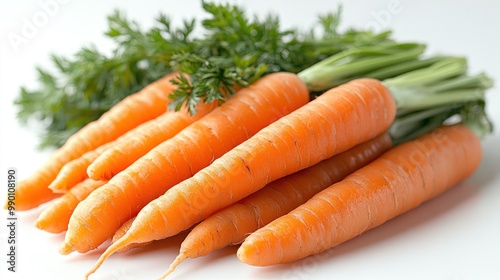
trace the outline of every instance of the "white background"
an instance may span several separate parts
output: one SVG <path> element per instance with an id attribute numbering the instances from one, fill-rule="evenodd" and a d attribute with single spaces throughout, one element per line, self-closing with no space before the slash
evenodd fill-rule
<path id="1" fill-rule="evenodd" d="M 498 175 L 499 141 L 500 135 L 498 131 L 483 140 L 484 159 L 478 171 L 470 178 L 442 196 L 363 235 L 321 255 L 288 265 L 264 268 L 252 267 L 239 263 L 235 256 L 236 248 L 229 248 L 200 259 L 186 261 L 171 275 L 171 279 L 422 279 L 456 280 L 461 279 L 500 279 L 500 179 Z M 38 13 L 44 12 L 40 4 L 48 1 L 0 1 L 0 104 L 1 178 L 5 178 L 8 167 L 16 167 L 21 179 L 36 170 L 47 158 L 51 151 L 37 151 L 37 126 L 20 127 L 15 117 L 15 108 L 12 103 L 21 85 L 36 86 L 34 65 L 48 66 L 49 53 L 70 55 L 85 44 L 94 43 L 102 50 L 109 50 L 111 44 L 102 34 L 106 28 L 106 16 L 118 7 L 146 27 L 153 23 L 153 18 L 161 11 L 171 15 L 177 23 L 183 18 L 203 15 L 198 1 L 91 1 L 61 0 L 58 8 L 27 42 L 16 49 L 7 38 L 8 33 L 21 34 L 22 27 Z M 429 43 L 428 54 L 443 52 L 465 56 L 469 58 L 471 73 L 485 71 L 500 83 L 500 14 L 500 2 L 483 0 L 469 1 L 388 1 L 357 1 L 344 2 L 343 26 L 386 28 L 394 29 L 394 38 Z M 81 279 L 85 271 L 94 263 L 102 249 L 83 255 L 58 256 L 57 249 L 64 235 L 51 235 L 34 229 L 32 224 L 42 208 L 19 214 L 18 240 L 19 244 L 17 273 L 6 273 L 6 215 L 1 213 L 0 236 L 0 263 L 1 279 Z M 155 247 L 112 256 L 91 279 L 154 279 L 164 271 L 176 255 L 182 236 L 158 243 Z M 335 10 L 339 2 L 330 0 L 286 1 L 231 1 L 245 6 L 250 13 L 266 14 L 272 12 L 280 16 L 284 26 L 310 27 L 318 13 Z M 488 93 L 488 111 L 496 126 L 500 126 L 500 100 L 498 86 Z M 4 201 L 5 191 L 0 190 L 0 200 Z M 0 188 L 6 188 L 6 184 L 0 184 Z"/>

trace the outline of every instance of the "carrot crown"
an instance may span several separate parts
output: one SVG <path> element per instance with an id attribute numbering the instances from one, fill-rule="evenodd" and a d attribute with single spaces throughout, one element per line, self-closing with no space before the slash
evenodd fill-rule
<path id="1" fill-rule="evenodd" d="M 427 67 L 409 72 L 393 78 L 384 80 L 384 84 L 389 88 L 395 98 L 398 110 L 398 115 L 390 130 L 391 135 L 395 143 L 404 142 L 424 134 L 445 123 L 455 123 L 460 122 L 472 129 L 478 137 L 482 138 L 493 130 L 493 126 L 489 120 L 485 111 L 485 98 L 487 89 L 492 88 L 493 80 L 484 73 L 473 75 L 467 75 L 467 60 L 462 57 L 441 57 L 435 59 L 434 63 Z"/>

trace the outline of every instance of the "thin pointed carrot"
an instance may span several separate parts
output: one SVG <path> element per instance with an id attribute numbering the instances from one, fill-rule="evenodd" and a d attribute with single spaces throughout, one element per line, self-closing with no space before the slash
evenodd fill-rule
<path id="1" fill-rule="evenodd" d="M 195 226 L 182 243 L 179 254 L 170 267 L 159 279 L 163 279 L 175 269 L 177 265 L 187 258 L 195 258 L 203 256 L 227 246 L 241 243 L 248 235 L 279 217 L 286 214 L 307 201 L 315 194 L 372 161 L 392 146 L 392 141 L 388 134 L 384 134 L 376 138 L 361 144 L 329 159 L 323 161 L 313 166 L 272 182 L 265 187 L 242 200 L 231 205 L 219 211 Z"/>
<path id="2" fill-rule="evenodd" d="M 87 172 L 90 177 L 97 180 L 109 180 L 115 175 L 122 171 L 159 144 L 173 137 L 180 131 L 196 121 L 200 119 L 217 107 L 217 101 L 210 103 L 201 103 L 197 105 L 197 115 L 191 115 L 185 106 L 180 111 L 174 112 L 169 112 L 150 123 L 142 126 L 129 137 L 119 141 L 101 155 L 88 167 Z"/>
<path id="3" fill-rule="evenodd" d="M 166 111 L 170 100 L 168 97 L 173 91 L 175 87 L 170 81 L 176 74 L 171 74 L 149 85 L 142 90 L 125 98 L 105 113 L 97 120 L 88 124 L 70 137 L 63 146 L 56 151 L 40 169 L 24 180 L 20 181 L 16 189 L 16 210 L 27 210 L 33 208 L 58 196 L 51 191 L 48 187 L 65 164 L 98 147 L 117 138 L 129 130 L 146 121 L 154 118 L 160 115 Z"/>
<path id="4" fill-rule="evenodd" d="M 116 141 L 109 142 L 100 146 L 96 149 L 88 152 L 78 158 L 71 161 L 63 166 L 63 167 L 52 183 L 47 187 L 55 193 L 67 193 L 71 189 L 81 182 L 88 178 L 87 172 L 86 171 L 89 165 L 101 154 L 107 149 L 115 145 Z"/>
<path id="5" fill-rule="evenodd" d="M 389 220 L 412 209 L 444 192 L 469 176 L 479 167 L 482 152 L 480 141 L 473 132 L 464 126 L 443 127 L 409 142 L 403 144 L 392 149 L 365 167 L 358 170 L 340 182 L 335 184 L 316 195 L 306 203 L 250 235 L 239 248 L 237 255 L 242 262 L 257 266 L 265 266 L 295 261 L 311 255 L 320 253 L 380 225 Z"/>
<path id="6" fill-rule="evenodd" d="M 74 210 L 79 203 L 88 196 L 91 192 L 105 184 L 108 181 L 98 181 L 87 178 L 74 186 L 71 190 L 56 200 L 41 213 L 35 222 L 36 227 L 42 230 L 53 233 L 59 233 L 67 230 L 69 220 Z"/>
<path id="7" fill-rule="evenodd" d="M 390 92 L 380 81 L 372 79 L 358 79 L 325 92 L 319 97 L 261 130 L 254 136 L 233 149 L 193 176 L 170 189 L 162 196 L 152 201 L 140 211 L 126 235 L 109 247 L 101 256 L 96 264 L 86 275 L 91 274 L 115 251 L 128 244 L 166 238 L 174 235 L 202 220 L 217 211 L 255 192 L 272 181 L 306 168 L 373 138 L 387 130 L 394 120 L 396 112 L 396 104 Z"/>
<path id="8" fill-rule="evenodd" d="M 239 91 L 225 103 L 204 117 L 183 130 L 174 137 L 157 146 L 126 169 L 115 176 L 104 186 L 95 191 L 77 207 L 70 221 L 69 227 L 60 251 L 63 255 L 73 251 L 86 252 L 95 248 L 112 236 L 123 223 L 138 213 L 147 203 L 161 195 L 171 187 L 188 178 L 274 121 L 304 105 L 309 101 L 309 93 L 305 85 L 294 73 L 274 73 L 264 77 L 248 87 Z"/>
<path id="9" fill-rule="evenodd" d="M 135 216 L 124 223 L 115 233 L 112 238 L 112 243 L 116 242 L 118 240 L 124 235 L 125 235 L 128 230 L 133 222 L 135 218 Z M 154 241 L 148 241 L 150 242 L 141 243 L 137 243 L 129 244 L 129 245 L 122 248 L 118 251 L 116 252 L 122 253 L 138 247 L 146 246 L 152 243 Z"/>

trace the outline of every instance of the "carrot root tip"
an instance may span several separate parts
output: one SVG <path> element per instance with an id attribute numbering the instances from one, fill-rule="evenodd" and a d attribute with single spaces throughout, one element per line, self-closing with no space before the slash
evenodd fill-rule
<path id="1" fill-rule="evenodd" d="M 123 236 L 114 243 L 109 246 L 99 258 L 95 264 L 86 274 L 86 279 L 100 268 L 104 261 L 120 249 L 132 243 L 129 239 L 130 238 L 129 234 L 126 234 Z"/>
<path id="2" fill-rule="evenodd" d="M 39 219 L 37 219 L 36 221 L 35 219 L 34 225 L 35 227 L 41 230 L 44 230 L 43 222 Z"/>
<path id="3" fill-rule="evenodd" d="M 69 243 L 65 242 L 63 242 L 60 247 L 59 249 L 59 253 L 63 255 L 67 255 L 73 252 L 74 250 L 73 246 Z"/>
<path id="4" fill-rule="evenodd" d="M 68 190 L 63 188 L 62 186 L 56 185 L 50 185 L 48 188 L 53 192 L 57 194 L 62 194 L 67 193 Z"/>
<path id="5" fill-rule="evenodd" d="M 254 265 L 252 259 L 253 252 L 252 251 L 252 246 L 244 246 L 242 245 L 237 251 L 237 257 L 240 261 L 240 262 L 251 265 Z"/>
<path id="6" fill-rule="evenodd" d="M 158 280 L 162 280 L 164 279 L 175 270 L 176 267 L 187 258 L 187 255 L 183 253 L 180 253 L 173 262 L 170 266 L 168 270 L 158 278 Z"/>

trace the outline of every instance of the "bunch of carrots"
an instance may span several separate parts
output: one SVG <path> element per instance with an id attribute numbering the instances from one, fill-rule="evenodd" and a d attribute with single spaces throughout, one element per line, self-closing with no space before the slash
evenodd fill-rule
<path id="1" fill-rule="evenodd" d="M 53 233 L 66 232 L 60 253 L 89 252 L 110 239 L 114 240 L 86 276 L 92 274 L 111 254 L 173 236 L 185 230 L 190 230 L 174 262 L 161 278 L 167 277 L 184 259 L 203 256 L 223 247 L 242 243 L 236 255 L 244 263 L 261 266 L 290 262 L 327 250 L 418 206 L 467 178 L 478 168 L 481 158 L 481 139 L 492 130 L 484 109 L 485 93 L 493 82 L 484 74 L 471 75 L 467 73 L 467 60 L 462 57 L 439 56 L 423 58 L 424 45 L 397 43 L 342 51 L 297 74 L 282 72 L 268 74 L 247 87 L 232 89 L 237 92 L 225 102 L 199 102 L 194 115 L 184 107 L 177 111 L 167 110 L 171 95 L 176 88 L 175 79 L 189 79 L 189 75 L 178 72 L 169 74 L 120 102 L 99 118 L 73 135 L 36 173 L 19 183 L 16 192 L 16 210 L 28 210 L 51 201 L 35 222 L 35 227 Z"/>

